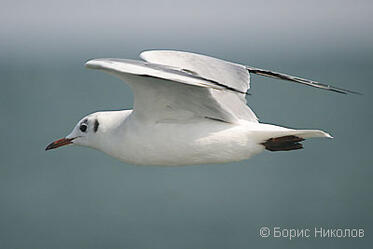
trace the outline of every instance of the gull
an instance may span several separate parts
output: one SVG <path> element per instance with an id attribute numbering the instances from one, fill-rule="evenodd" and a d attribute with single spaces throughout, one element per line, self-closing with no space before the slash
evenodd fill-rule
<path id="1" fill-rule="evenodd" d="M 134 105 L 133 110 L 95 112 L 81 119 L 69 135 L 48 145 L 45 150 L 54 149 L 65 145 L 72 144 L 94 148 L 127 163 L 139 165 L 163 165 L 168 166 L 223 163 L 244 160 L 265 150 L 272 151 L 289 151 L 303 148 L 301 142 L 306 139 L 316 137 L 333 138 L 327 133 L 320 130 L 297 130 L 259 122 L 253 111 L 247 106 L 245 98 L 250 87 L 250 73 L 289 81 L 343 94 L 356 92 L 285 74 L 234 63 L 195 53 L 167 50 L 153 50 L 140 53 L 141 60 L 133 60 L 108 58 L 90 60 L 84 65 L 88 68 L 101 70 L 118 77 L 129 85 L 134 95 Z"/>

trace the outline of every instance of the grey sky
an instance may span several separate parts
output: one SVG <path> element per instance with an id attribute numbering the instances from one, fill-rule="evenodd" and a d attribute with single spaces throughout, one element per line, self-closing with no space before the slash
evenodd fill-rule
<path id="1" fill-rule="evenodd" d="M 213 39 L 244 40 L 255 42 L 268 42 L 268 39 L 276 39 L 280 42 L 295 42 L 320 39 L 338 44 L 359 41 L 365 46 L 373 41 L 371 29 L 373 22 L 371 15 L 373 5 L 371 1 L 216 1 L 144 1 L 140 0 L 134 1 L 50 1 L 3 1 L 0 11 L 0 35 L 7 38 L 1 42 L 11 44 L 34 40 L 43 41 L 55 40 L 68 43 L 72 40 L 84 42 L 90 39 L 100 40 L 106 37 L 123 40 L 130 40 L 132 36 L 136 35 L 146 39 L 160 39 L 165 36 L 177 39 L 202 39 L 208 37 Z"/>

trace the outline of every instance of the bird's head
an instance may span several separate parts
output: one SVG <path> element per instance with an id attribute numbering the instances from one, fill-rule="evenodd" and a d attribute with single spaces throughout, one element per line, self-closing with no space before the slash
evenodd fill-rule
<path id="1" fill-rule="evenodd" d="M 65 145 L 74 144 L 83 146 L 94 147 L 95 142 L 97 138 L 99 132 L 100 122 L 100 117 L 99 113 L 95 113 L 87 116 L 81 119 L 76 125 L 70 134 L 63 138 L 55 141 L 51 143 L 47 146 L 45 150 L 49 150 L 58 148 Z"/>

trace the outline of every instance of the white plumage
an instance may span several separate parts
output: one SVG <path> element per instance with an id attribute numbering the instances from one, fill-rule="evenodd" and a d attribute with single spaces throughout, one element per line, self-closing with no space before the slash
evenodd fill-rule
<path id="1" fill-rule="evenodd" d="M 67 137 L 50 144 L 46 149 L 52 149 L 69 143 L 95 148 L 123 161 L 134 164 L 149 165 L 183 165 L 213 163 L 222 163 L 247 159 L 265 149 L 273 151 L 301 149 L 301 140 L 313 137 L 332 137 L 328 134 L 318 130 L 294 130 L 272 125 L 259 123 L 254 113 L 246 104 L 245 95 L 250 86 L 249 72 L 296 82 L 301 78 L 237 64 L 198 54 L 176 51 L 146 51 L 140 55 L 145 61 L 114 59 L 96 59 L 86 62 L 87 67 L 108 72 L 124 80 L 131 88 L 134 94 L 134 110 L 101 112 L 93 113 L 82 119 Z M 316 87 L 345 93 L 349 91 L 321 84 L 317 82 L 301 79 Z"/>

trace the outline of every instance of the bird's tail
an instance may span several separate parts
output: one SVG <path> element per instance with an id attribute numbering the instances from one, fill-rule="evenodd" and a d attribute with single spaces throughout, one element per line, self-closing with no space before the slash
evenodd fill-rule
<path id="1" fill-rule="evenodd" d="M 300 143 L 306 139 L 316 137 L 324 137 L 331 138 L 333 137 L 329 134 L 320 130 L 294 130 L 286 129 L 284 130 L 273 130 L 275 131 L 268 130 L 264 131 L 260 131 L 256 134 L 261 138 L 259 140 L 261 145 L 263 145 L 267 150 L 272 151 L 285 151 L 301 149 L 303 148 L 303 145 Z"/>

